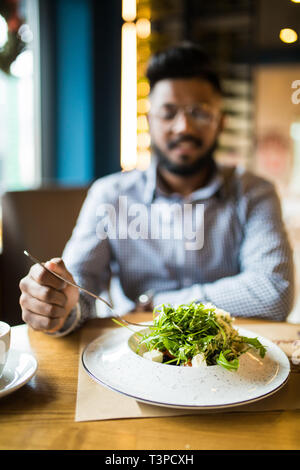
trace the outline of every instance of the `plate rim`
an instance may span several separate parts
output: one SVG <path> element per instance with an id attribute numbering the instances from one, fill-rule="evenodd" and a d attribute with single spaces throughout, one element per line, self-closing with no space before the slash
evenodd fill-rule
<path id="1" fill-rule="evenodd" d="M 13 348 L 9 349 L 9 353 L 5 367 L 3 370 L 3 374 L 1 380 L 5 374 L 5 368 L 9 366 L 10 354 L 12 354 L 19 358 L 21 354 L 25 354 L 32 363 L 33 370 L 24 374 L 20 375 L 15 384 L 11 386 L 9 385 L 4 389 L 0 389 L 0 398 L 1 398 L 17 390 L 23 386 L 31 380 L 31 378 L 37 373 L 38 363 L 36 357 L 32 353 Z"/>
<path id="2" fill-rule="evenodd" d="M 273 395 L 285 386 L 290 378 L 291 370 L 290 362 L 286 354 L 279 346 L 269 339 L 248 329 L 242 327 L 236 326 L 236 329 L 247 332 L 272 344 L 273 347 L 280 352 L 287 361 L 288 368 L 286 367 L 287 376 L 277 387 L 267 392 L 260 396 L 237 402 L 217 405 L 191 405 L 173 404 L 145 399 L 138 397 L 120 390 L 102 381 L 90 371 L 84 361 L 84 355 L 88 347 L 101 338 L 101 334 L 89 342 L 83 349 L 81 355 L 81 362 L 86 373 L 94 380 L 106 388 L 120 394 L 136 400 L 143 403 L 158 406 L 178 409 L 193 410 L 198 410 L 221 409 L 236 407 L 250 404 L 256 402 Z M 145 323 L 140 326 L 148 326 Z"/>

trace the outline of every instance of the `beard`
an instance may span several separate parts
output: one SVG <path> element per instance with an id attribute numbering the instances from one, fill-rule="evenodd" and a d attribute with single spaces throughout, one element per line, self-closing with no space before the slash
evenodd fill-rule
<path id="1" fill-rule="evenodd" d="M 184 176 L 190 176 L 203 171 L 205 169 L 210 169 L 214 168 L 215 164 L 214 159 L 214 153 L 217 147 L 217 138 L 212 146 L 203 154 L 197 158 L 197 160 L 191 163 L 175 163 L 170 160 L 165 153 L 161 151 L 157 145 L 152 141 L 152 149 L 158 160 L 158 166 L 165 169 L 170 172 L 177 175 Z M 179 143 L 186 141 L 191 141 L 201 149 L 202 141 L 191 136 L 183 136 L 185 137 L 180 137 L 175 141 L 170 142 L 168 145 L 168 149 L 172 149 L 176 147 Z M 188 162 L 189 156 L 184 154 L 180 156 L 182 160 Z"/>

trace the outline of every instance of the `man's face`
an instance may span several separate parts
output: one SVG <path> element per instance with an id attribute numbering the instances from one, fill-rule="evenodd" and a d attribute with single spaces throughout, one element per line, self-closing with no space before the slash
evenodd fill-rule
<path id="1" fill-rule="evenodd" d="M 165 79 L 156 83 L 150 95 L 151 109 L 148 117 L 153 149 L 169 169 L 173 169 L 175 173 L 184 174 L 191 174 L 193 170 L 201 169 L 201 160 L 207 160 L 216 145 L 217 138 L 222 127 L 222 120 L 221 111 L 222 99 L 220 95 L 208 81 L 200 79 Z"/>

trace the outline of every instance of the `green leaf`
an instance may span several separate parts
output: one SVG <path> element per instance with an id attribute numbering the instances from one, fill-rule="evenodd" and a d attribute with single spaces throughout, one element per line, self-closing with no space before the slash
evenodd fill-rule
<path id="1" fill-rule="evenodd" d="M 218 365 L 219 365 L 231 371 L 235 371 L 238 369 L 239 365 L 239 361 L 237 358 L 230 361 L 226 359 L 225 354 L 221 351 L 216 361 Z"/>
<path id="2" fill-rule="evenodd" d="M 260 341 L 256 338 L 250 338 L 242 336 L 239 338 L 241 338 L 243 342 L 249 344 L 255 348 L 259 350 L 259 353 L 262 358 L 265 356 L 266 352 L 266 347 L 262 345 Z"/>

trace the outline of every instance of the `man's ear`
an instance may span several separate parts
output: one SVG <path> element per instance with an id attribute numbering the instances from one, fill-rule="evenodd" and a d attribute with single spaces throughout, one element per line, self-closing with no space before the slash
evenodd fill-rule
<path id="1" fill-rule="evenodd" d="M 223 132 L 224 128 L 225 128 L 226 120 L 226 116 L 224 112 L 222 112 L 219 123 L 219 133 Z"/>
<path id="2" fill-rule="evenodd" d="M 223 131 L 225 127 L 226 121 L 226 117 L 225 113 L 223 113 L 221 114 L 220 125 L 220 131 Z"/>

